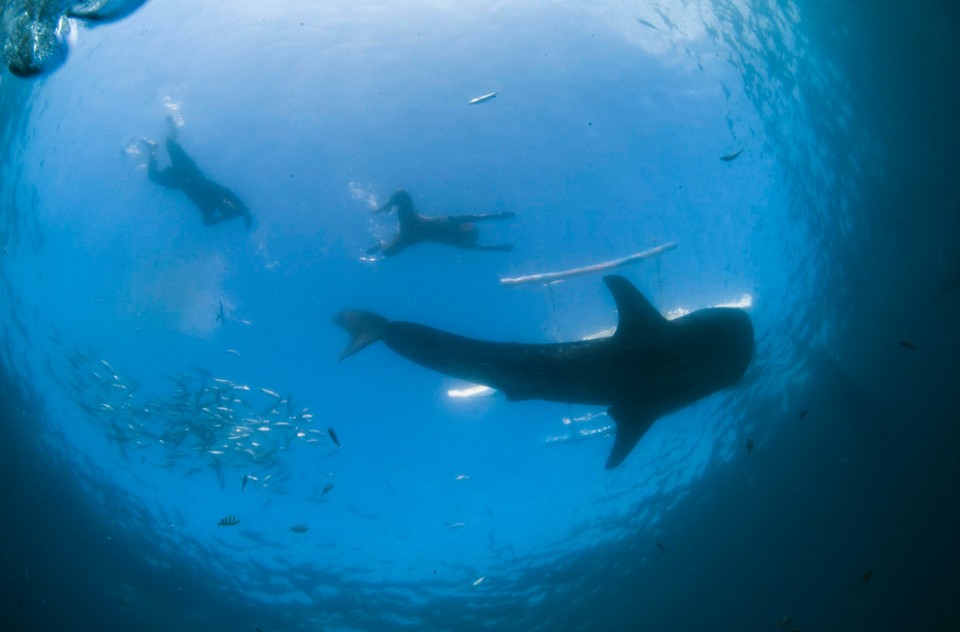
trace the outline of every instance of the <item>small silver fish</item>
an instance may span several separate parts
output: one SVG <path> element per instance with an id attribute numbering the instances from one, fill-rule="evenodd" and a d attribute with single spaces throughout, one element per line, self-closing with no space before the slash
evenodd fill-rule
<path id="1" fill-rule="evenodd" d="M 471 105 L 482 103 L 490 100 L 496 97 L 499 91 L 495 91 L 472 99 L 467 103 Z"/>
<path id="2" fill-rule="evenodd" d="M 228 515 L 217 522 L 218 527 L 233 526 L 237 525 L 240 521 L 240 519 L 233 515 Z"/>
<path id="3" fill-rule="evenodd" d="M 308 530 L 308 526 L 302 522 L 297 524 L 290 527 L 290 531 L 297 533 L 304 533 Z"/>

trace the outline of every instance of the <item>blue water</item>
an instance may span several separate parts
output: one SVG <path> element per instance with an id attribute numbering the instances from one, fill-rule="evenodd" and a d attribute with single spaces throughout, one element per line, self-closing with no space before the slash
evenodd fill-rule
<path id="1" fill-rule="evenodd" d="M 15 630 L 932 630 L 960 630 L 958 410 L 960 387 L 960 180 L 957 176 L 960 10 L 956 2 L 741 1 L 629 3 L 287 3 L 171 3 L 153 0 L 109 24 L 73 18 L 62 63 L 31 79 L 0 72 L 0 419 L 1 423 L 0 628 Z M 735 302 L 745 304 L 758 336 L 753 364 L 737 385 L 658 421 L 619 469 L 605 470 L 613 423 L 600 407 L 447 394 L 468 385 L 412 364 L 380 344 L 337 363 L 348 336 L 331 323 L 339 309 L 361 308 L 482 339 L 540 342 L 572 341 L 616 325 L 616 309 L 598 274 L 555 284 L 503 285 L 502 278 L 587 266 L 670 242 L 677 248 L 619 270 L 664 312 Z M 369 212 L 403 187 L 424 214 L 515 212 L 514 219 L 480 224 L 481 243 L 514 243 L 511 253 L 471 252 L 427 244 L 379 261 L 366 261 L 365 249 L 396 231 L 395 218 Z M 179 141 L 209 177 L 234 190 L 253 212 L 251 231 L 238 219 L 208 228 L 185 196 L 149 181 L 141 136 L 163 142 L 170 116 Z M 217 383 L 239 401 L 211 403 L 197 422 L 197 393 Z M 497 98 L 473 106 L 467 101 L 495 90 Z"/>

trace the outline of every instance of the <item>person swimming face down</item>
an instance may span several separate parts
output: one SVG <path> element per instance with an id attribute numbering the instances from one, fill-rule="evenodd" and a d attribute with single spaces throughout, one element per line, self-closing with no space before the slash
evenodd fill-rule
<path id="1" fill-rule="evenodd" d="M 252 227 L 252 215 L 246 206 L 234 192 L 208 178 L 197 166 L 195 162 L 176 140 L 176 127 L 171 118 L 167 118 L 170 129 L 165 145 L 170 161 L 170 166 L 162 170 L 157 168 L 157 142 L 144 139 L 149 147 L 148 175 L 151 180 L 169 189 L 181 190 L 200 211 L 204 225 L 210 226 L 243 216 L 247 230 Z"/>
<path id="2" fill-rule="evenodd" d="M 412 199 L 406 191 L 401 190 L 394 193 L 382 207 L 373 211 L 377 213 L 388 212 L 396 207 L 399 223 L 398 235 L 388 243 L 383 241 L 367 250 L 368 254 L 382 253 L 383 256 L 395 256 L 410 246 L 423 242 L 439 243 L 465 249 L 492 251 L 510 251 L 514 247 L 510 244 L 494 245 L 486 245 L 478 244 L 479 232 L 474 222 L 497 219 L 508 219 L 516 215 L 512 212 L 504 212 L 500 213 L 429 217 L 417 213 L 413 206 Z"/>

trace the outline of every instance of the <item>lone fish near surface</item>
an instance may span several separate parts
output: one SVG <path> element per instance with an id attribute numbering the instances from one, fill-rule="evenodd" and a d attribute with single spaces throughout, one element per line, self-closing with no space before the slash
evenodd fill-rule
<path id="1" fill-rule="evenodd" d="M 735 159 L 744 152 L 742 148 L 734 152 L 726 154 L 720 157 L 721 161 L 729 162 Z"/>
<path id="2" fill-rule="evenodd" d="M 472 99 L 467 103 L 470 105 L 482 103 L 490 100 L 496 97 L 499 91 L 495 91 Z"/>
<path id="3" fill-rule="evenodd" d="M 306 532 L 310 528 L 306 524 L 302 523 L 298 523 L 290 527 L 290 531 L 301 534 Z"/>

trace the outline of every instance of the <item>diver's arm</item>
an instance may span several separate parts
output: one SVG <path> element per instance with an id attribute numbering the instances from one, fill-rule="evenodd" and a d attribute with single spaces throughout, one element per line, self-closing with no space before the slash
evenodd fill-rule
<path id="1" fill-rule="evenodd" d="M 172 167 L 167 168 L 162 170 L 158 169 L 157 154 L 158 148 L 158 144 L 154 141 L 144 138 L 143 141 L 148 147 L 148 157 L 147 172 L 150 180 L 167 188 L 177 188 L 177 178 Z"/>
<path id="2" fill-rule="evenodd" d="M 500 212 L 502 213 L 483 214 L 450 216 L 450 219 L 455 220 L 459 223 L 465 223 L 488 220 L 509 219 L 515 216 L 515 212 Z"/>
<path id="3" fill-rule="evenodd" d="M 388 212 L 396 207 L 401 214 L 408 213 L 412 214 L 414 210 L 411 197 L 406 191 L 400 190 L 393 194 L 383 206 L 373 211 L 375 213 Z"/>
<path id="4" fill-rule="evenodd" d="M 397 238 L 388 243 L 386 242 L 381 242 L 378 247 L 379 252 L 385 257 L 391 257 L 398 254 L 413 244 L 399 236 Z"/>
<path id="5" fill-rule="evenodd" d="M 156 168 L 156 161 L 154 156 L 152 156 L 148 165 L 148 177 L 154 182 L 168 188 L 179 188 L 178 179 L 171 168 L 167 168 L 161 171 Z"/>

